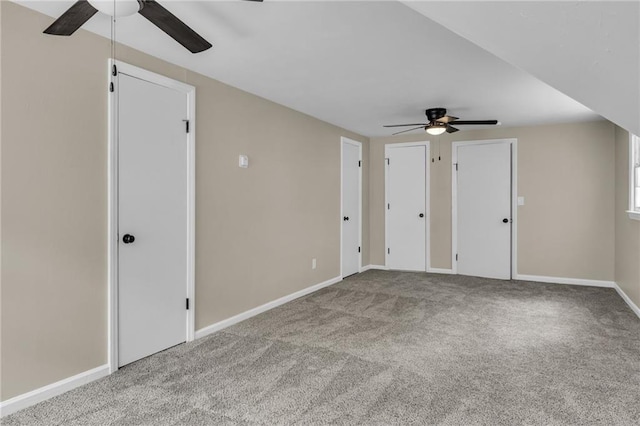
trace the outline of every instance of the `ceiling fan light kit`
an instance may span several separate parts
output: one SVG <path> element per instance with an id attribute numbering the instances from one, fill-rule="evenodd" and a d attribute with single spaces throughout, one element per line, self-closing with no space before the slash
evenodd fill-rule
<path id="1" fill-rule="evenodd" d="M 118 17 L 129 16 L 134 14 L 140 11 L 144 4 L 144 2 L 140 0 L 87 0 L 91 5 L 100 12 L 110 16 Z"/>
<path id="2" fill-rule="evenodd" d="M 428 126 L 426 126 L 426 132 L 431 135 L 440 135 L 444 133 L 447 129 L 447 124 L 443 123 L 435 122 L 434 123 Z"/>
<path id="3" fill-rule="evenodd" d="M 461 120 L 457 117 L 450 116 L 446 115 L 447 109 L 440 107 L 425 110 L 425 114 L 430 122 L 426 123 L 400 124 L 394 125 L 385 125 L 382 127 L 402 127 L 417 126 L 410 129 L 394 133 L 391 135 L 395 135 L 419 129 L 423 129 L 431 135 L 440 135 L 446 132 L 451 134 L 460 130 L 450 124 L 463 125 L 494 125 L 501 124 L 496 120 Z"/>

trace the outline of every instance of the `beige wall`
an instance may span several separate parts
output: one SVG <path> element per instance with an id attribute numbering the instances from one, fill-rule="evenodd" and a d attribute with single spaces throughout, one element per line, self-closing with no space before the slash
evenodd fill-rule
<path id="1" fill-rule="evenodd" d="M 518 179 L 519 195 L 525 197 L 525 204 L 518 209 L 518 273 L 532 275 L 613 281 L 614 276 L 614 160 L 613 125 L 606 121 L 517 128 L 495 128 L 480 130 L 466 130 L 450 135 L 424 137 L 424 133 L 385 138 L 373 138 L 370 142 L 370 258 L 372 264 L 384 265 L 384 144 L 413 141 L 431 140 L 431 151 L 436 161 L 431 164 L 431 261 L 434 268 L 451 268 L 451 145 L 452 141 L 510 138 L 518 138 Z"/>
<path id="2" fill-rule="evenodd" d="M 65 39 L 40 34 L 52 19 L 3 0 L 1 17 L 2 85 L 1 176 L 2 188 L 2 311 L 1 396 L 3 400 L 107 363 L 107 281 L 106 277 L 107 183 L 107 95 L 106 66 L 110 50 L 108 40 L 83 31 Z M 197 87 L 196 266 L 196 329 L 339 275 L 340 201 L 340 135 L 363 141 L 364 174 L 363 225 L 368 231 L 368 139 L 123 46 L 118 48 L 118 59 L 193 85 Z M 248 169 L 237 168 L 237 155 L 248 154 L 251 164 Z M 368 264 L 368 235 L 364 231 L 363 264 Z M 311 270 L 311 258 L 317 258 L 319 268 Z"/>
<path id="3" fill-rule="evenodd" d="M 616 189 L 615 194 L 616 198 L 615 235 L 615 280 L 618 285 L 636 305 L 640 307 L 640 221 L 630 219 L 626 211 L 629 209 L 629 133 L 620 127 L 615 127 L 616 163 Z"/>
<path id="4" fill-rule="evenodd" d="M 101 365 L 107 362 L 106 201 L 106 61 L 109 54 L 109 41 L 83 31 L 67 39 L 41 35 L 52 19 L 3 0 L 0 4 L 1 94 L 1 275 L 1 400 L 14 396 Z M 421 136 L 367 139 L 121 45 L 118 59 L 197 86 L 196 328 L 203 327 L 285 295 L 339 275 L 340 135 L 363 141 L 363 264 L 384 264 L 384 143 L 426 140 Z M 526 197 L 526 205 L 519 208 L 519 272 L 523 274 L 606 280 L 616 279 L 637 305 L 640 300 L 640 223 L 625 219 L 626 169 L 625 133 L 604 122 L 467 131 L 431 139 L 436 162 L 431 164 L 432 267 L 450 268 L 451 141 L 518 137 L 519 194 Z M 239 153 L 250 156 L 251 165 L 247 170 L 236 167 Z M 318 258 L 318 269 L 310 270 L 312 257 Z"/>

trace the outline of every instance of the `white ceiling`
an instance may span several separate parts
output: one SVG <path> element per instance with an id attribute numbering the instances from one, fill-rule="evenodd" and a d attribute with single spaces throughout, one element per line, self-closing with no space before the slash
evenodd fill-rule
<path id="1" fill-rule="evenodd" d="M 391 133 L 383 124 L 422 122 L 424 108 L 439 106 L 447 107 L 450 114 L 466 119 L 498 119 L 505 127 L 597 119 L 598 115 L 574 100 L 399 2 L 356 2 L 266 1 L 262 3 L 235 1 L 159 1 L 214 45 L 213 49 L 197 55 L 191 54 L 139 15 L 119 19 L 117 26 L 118 41 L 163 59 L 318 118 L 366 136 L 383 136 Z M 22 1 L 17 2 L 55 17 L 63 13 L 74 1 Z M 83 28 L 109 38 L 110 32 L 109 17 L 97 14 Z"/>
<path id="2" fill-rule="evenodd" d="M 405 1 L 408 6 L 443 25 L 501 58 L 523 69 L 584 104 L 608 119 L 636 133 L 640 133 L 640 0 L 627 1 L 510 1 L 506 2 L 466 1 Z"/>

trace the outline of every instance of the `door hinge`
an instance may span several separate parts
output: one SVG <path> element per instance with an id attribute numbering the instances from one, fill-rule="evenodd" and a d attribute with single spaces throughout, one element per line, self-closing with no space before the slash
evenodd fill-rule
<path id="1" fill-rule="evenodd" d="M 115 64 L 113 64 L 112 70 L 112 74 L 113 76 L 117 76 L 117 68 Z"/>
<path id="2" fill-rule="evenodd" d="M 361 167 L 361 161 L 358 161 L 358 167 Z"/>
<path id="3" fill-rule="evenodd" d="M 390 165 L 390 159 L 388 158 L 386 158 L 387 165 Z"/>
<path id="4" fill-rule="evenodd" d="M 388 248 L 387 251 L 388 254 L 390 254 L 390 248 Z"/>
<path id="5" fill-rule="evenodd" d="M 361 247 L 359 245 L 358 249 L 358 253 L 362 252 L 361 251 Z"/>
<path id="6" fill-rule="evenodd" d="M 456 170 L 457 172 L 458 170 L 458 163 L 454 163 Z"/>
<path id="7" fill-rule="evenodd" d="M 109 90 L 110 92 L 114 92 L 114 84 L 112 81 L 109 86 Z"/>
<path id="8" fill-rule="evenodd" d="M 458 254 L 456 254 L 455 257 L 456 261 L 458 261 Z"/>
<path id="9" fill-rule="evenodd" d="M 186 309 L 189 310 L 190 303 L 189 302 L 189 298 L 186 298 Z"/>
<path id="10" fill-rule="evenodd" d="M 190 133 L 190 121 L 188 120 L 183 120 L 185 123 L 186 133 Z"/>
<path id="11" fill-rule="evenodd" d="M 388 210 L 390 210 L 390 204 L 389 202 L 387 206 Z"/>

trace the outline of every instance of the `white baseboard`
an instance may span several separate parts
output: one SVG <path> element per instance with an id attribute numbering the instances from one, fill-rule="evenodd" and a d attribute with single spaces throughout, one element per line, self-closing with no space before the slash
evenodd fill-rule
<path id="1" fill-rule="evenodd" d="M 83 385 L 109 375 L 109 365 L 107 364 L 98 367 L 59 381 L 9 399 L 0 403 L 0 418 L 48 399 L 66 392 Z"/>
<path id="2" fill-rule="evenodd" d="M 342 276 L 338 276 L 331 279 L 296 292 L 272 301 L 229 318 L 200 329 L 195 332 L 195 338 L 198 339 L 233 325 L 293 300 L 309 294 L 338 282 L 342 281 Z"/>
<path id="3" fill-rule="evenodd" d="M 361 268 L 360 272 L 363 272 L 367 270 L 389 270 L 389 268 L 384 265 L 373 265 L 371 264 Z M 453 270 L 451 269 L 433 268 L 427 268 L 429 269 L 425 272 L 431 273 L 444 274 L 453 274 Z M 415 272 L 417 271 L 413 271 L 411 272 Z"/>
<path id="4" fill-rule="evenodd" d="M 377 265 L 369 264 L 371 265 L 367 265 L 367 269 L 378 270 L 388 270 L 388 268 L 384 265 Z"/>
<path id="5" fill-rule="evenodd" d="M 451 269 L 433 268 L 428 268 L 427 272 L 429 273 L 446 274 L 453 274 L 453 270 Z"/>
<path id="6" fill-rule="evenodd" d="M 76 388 L 85 384 L 109 375 L 110 373 L 109 364 L 104 365 L 34 390 L 7 400 L 0 403 L 0 417 L 5 416 Z M 200 338 L 281 305 L 295 299 L 306 295 L 341 281 L 343 277 L 339 276 L 283 297 L 250 310 L 196 331 L 195 338 Z"/>
<path id="7" fill-rule="evenodd" d="M 640 318 L 640 309 L 628 296 L 619 286 L 616 282 L 614 287 L 617 292 L 621 297 L 627 304 L 636 315 Z"/>
<path id="8" fill-rule="evenodd" d="M 612 281 L 607 281 L 583 279 L 570 278 L 558 277 L 554 277 L 531 275 L 516 274 L 514 278 L 516 280 L 540 282 L 548 283 L 565 284 L 574 285 L 589 286 L 611 288 L 615 288 L 615 283 Z"/>

